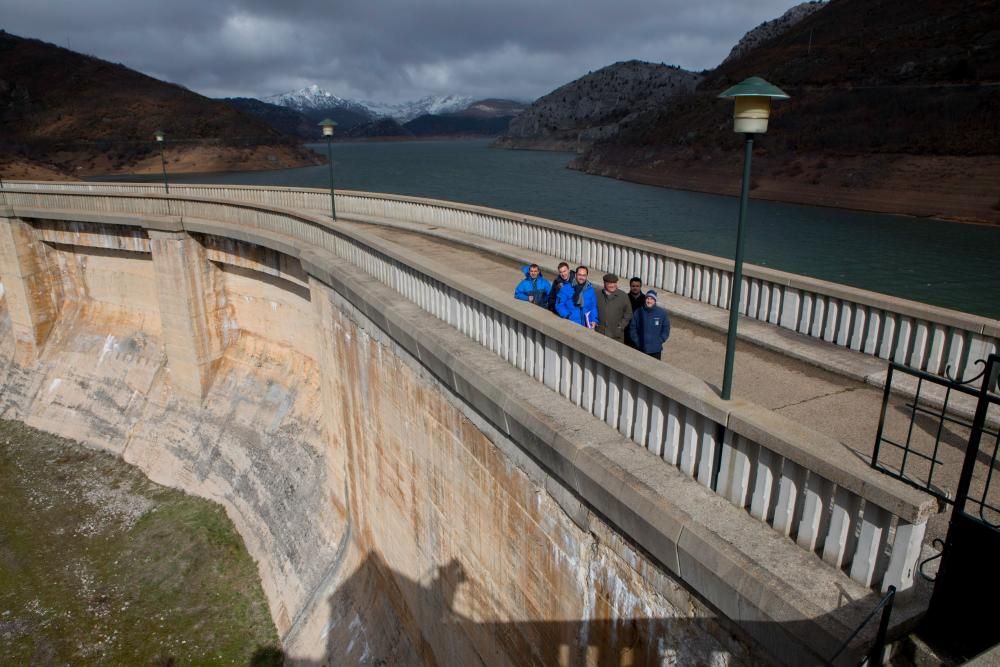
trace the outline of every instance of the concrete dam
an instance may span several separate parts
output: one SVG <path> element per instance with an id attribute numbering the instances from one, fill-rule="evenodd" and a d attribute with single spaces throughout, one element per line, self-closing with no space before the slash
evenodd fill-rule
<path id="1" fill-rule="evenodd" d="M 451 269 L 446 256 L 419 253 L 403 233 L 417 229 L 455 244 L 474 237 L 481 253 L 515 247 L 522 258 L 557 257 L 630 276 L 724 314 L 731 262 L 537 218 L 442 202 L 367 193 L 337 193 L 338 220 L 329 218 L 329 192 L 305 189 L 175 185 L 168 196 L 154 185 L 8 182 L 0 193 L 0 415 L 113 452 L 142 469 L 151 479 L 222 503 L 254 557 L 284 649 L 292 664 L 467 665 L 826 664 L 855 664 L 875 635 L 871 623 L 851 638 L 890 585 L 900 590 L 891 633 L 907 633 L 927 606 L 927 593 L 915 575 L 934 499 L 877 472 L 825 434 L 746 400 L 722 401 L 706 382 L 666 364 L 650 365 L 644 357 L 511 298 L 508 287 Z M 903 359 L 925 370 L 961 369 L 997 348 L 998 323 L 775 271 L 747 268 L 745 316 L 793 341 L 812 337 L 848 359 Z"/>

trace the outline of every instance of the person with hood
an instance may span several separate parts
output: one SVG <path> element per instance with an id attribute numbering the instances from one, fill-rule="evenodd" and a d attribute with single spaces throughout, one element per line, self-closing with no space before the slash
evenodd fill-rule
<path id="1" fill-rule="evenodd" d="M 603 276 L 604 288 L 597 293 L 598 315 L 599 323 L 595 330 L 600 333 L 620 343 L 625 342 L 625 333 L 632 315 L 632 308 L 626 294 L 618 289 L 619 277 L 611 272 Z"/>
<path id="2" fill-rule="evenodd" d="M 635 348 L 657 359 L 661 359 L 663 345 L 670 336 L 670 322 L 666 310 L 656 305 L 657 294 L 654 290 L 650 290 L 646 293 L 644 306 L 634 312 L 628 328 L 629 337 Z"/>
<path id="3" fill-rule="evenodd" d="M 573 283 L 568 282 L 562 286 L 557 296 L 556 311 L 563 318 L 592 329 L 598 325 L 599 319 L 597 303 L 595 291 L 588 279 L 589 271 L 586 266 L 578 266 L 575 272 Z"/>
<path id="4" fill-rule="evenodd" d="M 517 300 L 527 301 L 544 308 L 548 308 L 548 301 L 551 285 L 548 280 L 543 277 L 541 273 L 540 268 L 537 264 L 532 264 L 521 268 L 525 278 L 516 286 L 514 295 Z"/>
<path id="5" fill-rule="evenodd" d="M 575 282 L 574 275 L 567 262 L 563 261 L 557 266 L 557 274 L 552 283 L 552 287 L 549 295 L 548 306 L 549 310 L 558 315 L 556 306 L 559 293 L 564 284 Z"/>

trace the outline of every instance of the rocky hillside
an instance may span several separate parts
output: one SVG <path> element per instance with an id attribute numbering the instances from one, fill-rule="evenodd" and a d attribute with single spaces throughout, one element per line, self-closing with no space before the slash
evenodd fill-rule
<path id="1" fill-rule="evenodd" d="M 4 165 L 40 165 L 57 173 L 82 175 L 159 169 L 159 153 L 152 134 L 161 128 L 168 136 L 168 168 L 200 171 L 288 167 L 316 163 L 316 155 L 299 145 L 298 140 L 222 102 L 213 101 L 177 85 L 165 83 L 125 67 L 36 40 L 22 38 L 0 31 L 0 169 L 9 174 Z"/>
<path id="2" fill-rule="evenodd" d="M 817 0 L 797 5 L 789 9 L 781 17 L 763 23 L 747 33 L 733 48 L 723 64 L 737 59 L 762 44 L 783 34 L 790 28 L 817 10 L 823 7 L 825 3 Z"/>
<path id="3" fill-rule="evenodd" d="M 612 138 L 643 112 L 661 106 L 674 96 L 691 91 L 700 82 L 701 76 L 676 67 L 633 60 L 617 63 L 588 74 L 540 98 L 512 121 L 506 135 L 498 141 L 497 146 L 516 148 L 548 148 L 569 147 L 575 150 L 579 145 Z"/>
<path id="4" fill-rule="evenodd" d="M 221 101 L 230 105 L 243 112 L 258 118 L 274 129 L 284 134 L 298 137 L 304 140 L 316 140 L 321 134 L 321 129 L 318 125 L 319 120 L 314 121 L 303 113 L 287 107 L 262 101 L 254 98 L 223 98 Z"/>
<path id="5" fill-rule="evenodd" d="M 796 22 L 786 21 L 766 40 L 744 38 L 751 46 L 708 73 L 695 90 L 636 116 L 613 138 L 596 145 L 574 165 L 590 172 L 674 187 L 731 193 L 738 189 L 742 138 L 732 133 L 732 103 L 716 98 L 719 92 L 749 76 L 760 75 L 787 91 L 792 99 L 775 104 L 768 134 L 758 137 L 752 193 L 760 198 L 1000 223 L 1000 128 L 996 111 L 1000 106 L 1000 13 L 994 0 L 832 0 Z"/>

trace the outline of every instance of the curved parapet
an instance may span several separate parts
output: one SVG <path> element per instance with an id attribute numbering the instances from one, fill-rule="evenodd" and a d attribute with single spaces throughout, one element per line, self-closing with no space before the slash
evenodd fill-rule
<path id="1" fill-rule="evenodd" d="M 744 265 L 740 299 L 741 315 L 876 358 L 889 360 L 938 375 L 968 376 L 976 361 L 1000 350 L 1000 321 L 826 281 L 754 265 Z M 336 206 L 341 215 L 361 220 L 427 223 L 469 233 L 547 255 L 571 259 L 601 271 L 642 278 L 643 284 L 727 310 L 732 276 L 732 260 L 548 219 L 478 206 L 414 197 L 363 192 L 339 191 Z M 328 190 L 253 186 L 175 185 L 173 191 L 187 195 L 215 197 L 322 213 L 329 209 Z M 154 194 L 162 188 L 153 184 L 11 182 L 8 187 L 74 192 Z"/>

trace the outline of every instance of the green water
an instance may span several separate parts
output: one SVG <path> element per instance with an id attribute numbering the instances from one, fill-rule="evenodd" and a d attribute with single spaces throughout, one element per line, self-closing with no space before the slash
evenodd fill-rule
<path id="1" fill-rule="evenodd" d="M 489 149 L 487 140 L 418 142 L 334 143 L 333 148 L 336 187 L 429 197 L 488 206 L 536 215 L 726 257 L 733 256 L 738 208 L 737 198 L 645 186 L 566 170 L 571 154 Z M 750 200 L 746 238 L 746 257 L 748 262 L 1000 319 L 998 264 L 1000 228 L 836 209 Z M 328 187 L 327 165 L 290 170 L 171 176 L 171 182 L 251 184 L 285 186 Z M 324 143 L 312 147 L 325 154 Z"/>

